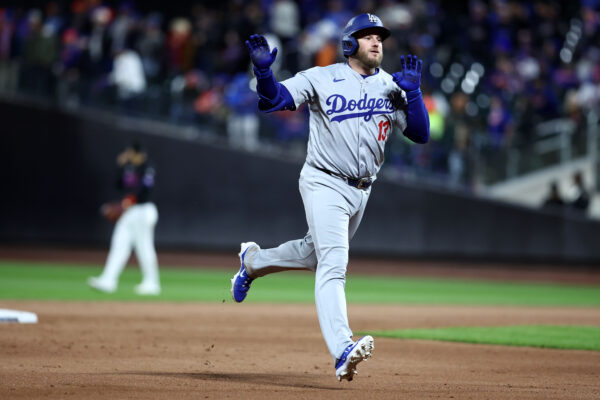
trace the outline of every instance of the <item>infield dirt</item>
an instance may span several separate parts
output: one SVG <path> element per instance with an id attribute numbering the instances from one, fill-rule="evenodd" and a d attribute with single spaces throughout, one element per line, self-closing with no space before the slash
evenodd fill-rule
<path id="1" fill-rule="evenodd" d="M 112 398 L 148 399 L 356 399 L 422 399 L 437 398 L 484 399 L 600 399 L 600 352 L 555 350 L 376 338 L 373 358 L 359 365 L 359 373 L 353 382 L 336 382 L 332 361 L 320 333 L 314 305 L 235 304 L 231 302 L 211 304 L 2 301 L 2 307 L 32 311 L 38 313 L 39 323 L 34 325 L 0 324 L 0 399 L 89 399 Z M 353 330 L 386 329 L 446 326 L 527 324 L 532 323 L 565 324 L 599 324 L 600 310 L 590 308 L 379 306 L 349 305 L 349 316 Z"/>

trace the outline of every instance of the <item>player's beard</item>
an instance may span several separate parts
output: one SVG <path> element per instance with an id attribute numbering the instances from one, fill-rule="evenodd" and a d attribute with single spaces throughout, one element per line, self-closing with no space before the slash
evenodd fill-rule
<path id="1" fill-rule="evenodd" d="M 359 46 L 355 56 L 362 64 L 371 69 L 378 68 L 381 64 L 383 56 L 383 51 L 379 52 L 375 58 L 370 57 L 371 54 L 369 49 L 363 49 Z"/>

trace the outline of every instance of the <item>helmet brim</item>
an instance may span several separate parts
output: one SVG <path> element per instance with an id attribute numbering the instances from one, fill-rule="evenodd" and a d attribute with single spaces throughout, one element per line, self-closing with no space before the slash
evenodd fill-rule
<path id="1" fill-rule="evenodd" d="M 373 30 L 378 32 L 381 39 L 383 41 L 388 38 L 391 34 L 390 30 L 384 27 L 368 25 L 365 26 L 358 29 L 353 33 L 352 34 L 353 37 L 358 38 L 362 36 L 364 36 L 360 34 L 366 30 Z"/>

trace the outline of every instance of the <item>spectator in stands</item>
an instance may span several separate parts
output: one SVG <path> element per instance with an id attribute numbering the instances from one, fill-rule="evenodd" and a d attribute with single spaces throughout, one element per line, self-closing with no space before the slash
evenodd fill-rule
<path id="1" fill-rule="evenodd" d="M 224 95 L 225 85 L 229 82 L 229 78 L 225 76 L 215 76 L 211 81 L 199 94 L 195 100 L 193 105 L 197 120 L 201 121 L 206 124 L 212 126 L 217 126 L 222 130 L 224 127 L 223 121 L 226 117 L 227 111 L 224 107 Z"/>
<path id="2" fill-rule="evenodd" d="M 497 149 L 508 146 L 512 137 L 512 117 L 508 108 L 499 96 L 492 96 L 491 101 L 490 110 L 487 118 L 488 126 L 492 148 Z"/>
<path id="3" fill-rule="evenodd" d="M 53 78 L 53 69 L 58 59 L 59 49 L 56 34 L 51 28 L 44 26 L 42 14 L 40 10 L 31 10 L 28 15 L 28 21 L 30 30 L 28 35 L 24 42 L 22 72 L 20 84 L 21 88 L 31 94 L 41 96 L 54 96 L 54 91 L 55 81 Z"/>
<path id="4" fill-rule="evenodd" d="M 166 38 L 165 49 L 165 57 L 168 76 L 172 78 L 177 75 L 181 74 L 193 69 L 193 64 L 196 54 L 196 44 L 193 38 L 192 31 L 192 26 L 189 20 L 185 18 L 176 18 L 170 22 L 169 30 Z"/>
<path id="5" fill-rule="evenodd" d="M 589 110 L 597 108 L 600 103 L 600 65 L 596 64 L 590 68 L 589 73 L 585 80 L 579 88 L 577 94 L 577 99 L 581 107 Z M 600 60 L 600 56 L 596 56 L 598 60 Z"/>
<path id="6" fill-rule="evenodd" d="M 87 53 L 85 57 L 89 58 L 89 65 L 87 69 L 83 71 L 82 84 L 84 87 L 82 91 L 83 96 L 82 100 L 85 104 L 100 105 L 106 105 L 110 100 L 110 96 L 108 90 L 108 76 L 112 67 L 112 61 L 113 55 L 111 51 L 111 39 L 109 33 L 109 25 L 111 21 L 111 10 L 107 7 L 101 6 L 91 10 L 90 20 L 92 25 L 90 32 L 86 32 L 87 40 L 85 48 Z"/>
<path id="7" fill-rule="evenodd" d="M 298 47 L 296 43 L 300 34 L 301 29 L 300 22 L 300 11 L 297 2 L 292 0 L 275 0 L 270 7 L 270 27 L 272 32 L 278 36 L 282 43 L 283 58 L 288 69 L 294 71 L 298 71 L 297 51 Z"/>
<path id="8" fill-rule="evenodd" d="M 138 20 L 137 13 L 131 1 L 127 0 L 123 0 L 119 6 L 116 15 L 112 21 L 109 28 L 109 33 L 111 40 L 111 50 L 113 54 L 120 52 L 124 48 L 130 47 L 130 42 L 136 38 Z"/>
<path id="9" fill-rule="evenodd" d="M 586 214 L 588 210 L 590 201 L 590 195 L 584 181 L 583 175 L 581 171 L 577 171 L 573 174 L 572 181 L 572 185 L 568 193 L 568 202 L 570 209 L 575 211 L 579 213 Z"/>
<path id="10" fill-rule="evenodd" d="M 550 210 L 556 211 L 560 211 L 564 210 L 565 202 L 562 197 L 560 193 L 557 181 L 552 181 L 549 186 L 549 194 L 545 199 L 543 203 L 543 208 Z"/>
<path id="11" fill-rule="evenodd" d="M 143 28 L 141 36 L 136 44 L 136 48 L 139 52 L 144 69 L 145 75 L 149 84 L 161 85 L 165 78 L 163 67 L 163 54 L 165 38 L 164 33 L 161 31 L 162 15 L 158 13 L 152 13 L 146 17 L 143 23 Z"/>
<path id="12" fill-rule="evenodd" d="M 210 8 L 209 6 L 198 3 L 192 7 L 193 24 L 195 33 L 195 39 L 198 49 L 195 61 L 195 67 L 201 70 L 205 73 L 211 75 L 216 71 L 218 63 L 218 52 L 221 51 L 221 41 L 223 37 L 222 31 L 223 27 L 218 16 L 218 10 Z"/>
<path id="13" fill-rule="evenodd" d="M 113 65 L 113 69 L 109 77 L 109 81 L 116 86 L 118 103 L 126 113 L 138 112 L 140 99 L 146 90 L 146 80 L 141 58 L 137 52 L 132 47 L 131 40 L 128 38 L 124 48 L 118 50 L 114 58 Z"/>
<path id="14" fill-rule="evenodd" d="M 62 35 L 62 52 L 61 50 L 57 71 L 59 78 L 57 88 L 57 98 L 60 103 L 74 108 L 80 104 L 80 88 L 82 72 L 87 70 L 87 66 L 89 66 L 89 60 L 85 51 L 84 39 L 82 39 L 77 31 L 73 28 L 67 28 Z"/>
<path id="15" fill-rule="evenodd" d="M 248 61 L 247 58 L 247 52 L 245 49 L 243 41 L 236 30 L 230 29 L 224 34 L 224 47 L 219 57 L 221 64 L 219 70 L 231 76 L 233 76 L 240 72 L 247 70 Z"/>
<path id="16" fill-rule="evenodd" d="M 450 100 L 450 104 L 451 110 L 448 114 L 445 123 L 444 143 L 448 156 L 448 171 L 451 185 L 456 186 L 466 183 L 467 173 L 468 152 L 471 139 L 472 122 L 466 113 L 466 105 L 468 101 L 468 96 L 462 92 L 458 92 L 453 94 Z"/>
<path id="17" fill-rule="evenodd" d="M 257 150 L 259 143 L 259 137 L 258 133 L 259 125 L 259 118 L 256 112 L 256 93 L 249 88 L 250 80 L 248 73 L 240 73 L 234 77 L 233 81 L 226 86 L 224 96 L 225 103 L 228 107 L 230 111 L 226 126 L 229 143 L 232 147 L 241 148 L 251 151 Z"/>
<path id="18" fill-rule="evenodd" d="M 172 79 L 170 90 L 171 91 L 169 117 L 172 122 L 182 124 L 193 124 L 196 118 L 196 113 L 195 104 L 201 93 L 209 87 L 209 83 L 203 72 L 196 70 L 191 70 L 183 75 L 179 75 Z"/>

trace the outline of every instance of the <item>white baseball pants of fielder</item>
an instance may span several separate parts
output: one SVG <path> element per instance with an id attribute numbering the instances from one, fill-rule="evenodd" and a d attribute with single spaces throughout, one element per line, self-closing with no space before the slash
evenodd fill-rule
<path id="1" fill-rule="evenodd" d="M 124 212 L 117 222 L 113 231 L 110 248 L 104 270 L 99 279 L 115 285 L 130 256 L 133 247 L 140 265 L 143 278 L 142 285 L 159 285 L 159 278 L 157 257 L 154 245 L 154 229 L 158 219 L 157 207 L 151 202 L 131 206 Z"/>
<path id="2" fill-rule="evenodd" d="M 340 356 L 348 345 L 352 344 L 352 332 L 348 324 L 345 291 L 345 283 L 348 260 L 349 244 L 361 221 L 370 193 L 370 189 L 362 190 L 350 186 L 344 181 L 305 164 L 300 175 L 299 186 L 304 205 L 309 231 L 303 239 L 293 240 L 272 249 L 263 249 L 248 253 L 245 259 L 252 277 L 259 277 L 270 273 L 288 270 L 306 269 L 315 271 L 315 300 L 320 325 L 325 341 L 334 360 Z"/>

